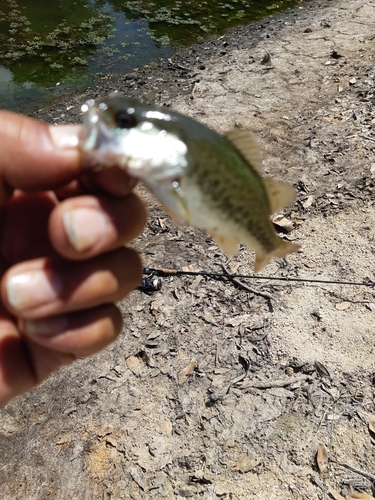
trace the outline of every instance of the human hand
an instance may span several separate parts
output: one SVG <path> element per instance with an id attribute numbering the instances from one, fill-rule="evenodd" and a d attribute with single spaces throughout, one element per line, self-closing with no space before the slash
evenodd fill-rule
<path id="1" fill-rule="evenodd" d="M 79 126 L 51 126 L 10 112 L 0 111 L 0 277 L 1 281 L 0 310 L 0 405 L 38 384 L 57 368 L 74 360 L 95 353 L 115 339 L 122 329 L 122 316 L 114 304 L 137 286 L 141 278 L 141 261 L 136 252 L 123 246 L 139 234 L 145 224 L 146 212 L 143 203 L 132 190 L 136 182 L 119 169 L 109 169 L 87 176 L 82 174 L 78 142 Z"/>

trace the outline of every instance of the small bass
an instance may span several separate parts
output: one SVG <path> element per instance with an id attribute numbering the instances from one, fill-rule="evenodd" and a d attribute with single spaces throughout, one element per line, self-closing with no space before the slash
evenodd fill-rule
<path id="1" fill-rule="evenodd" d="M 241 243 L 255 250 L 256 256 L 254 271 L 259 271 L 274 257 L 282 257 L 301 248 L 278 237 L 269 216 L 294 201 L 296 192 L 290 185 L 261 176 L 262 163 L 258 147 L 248 130 L 235 130 L 221 135 L 194 120 L 170 110 L 142 104 L 138 101 L 115 94 L 105 98 L 87 101 L 82 107 L 84 115 L 84 132 L 81 140 L 84 168 L 93 170 L 116 166 L 123 168 L 130 175 L 142 180 L 146 186 L 160 201 L 168 213 L 178 221 L 186 221 L 193 226 L 205 230 L 229 256 L 236 254 Z"/>

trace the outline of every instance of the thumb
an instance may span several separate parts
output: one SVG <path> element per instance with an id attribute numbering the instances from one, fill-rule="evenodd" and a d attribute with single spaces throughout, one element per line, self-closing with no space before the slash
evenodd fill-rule
<path id="1" fill-rule="evenodd" d="M 68 183 L 81 173 L 81 165 L 80 152 L 78 146 L 81 127 L 75 125 L 57 126 L 49 125 L 21 115 L 6 111 L 0 111 L 0 142 L 1 146 L 0 167 L 0 204 L 4 203 L 7 196 L 11 195 L 15 188 L 28 191 L 38 191 L 54 189 Z"/>

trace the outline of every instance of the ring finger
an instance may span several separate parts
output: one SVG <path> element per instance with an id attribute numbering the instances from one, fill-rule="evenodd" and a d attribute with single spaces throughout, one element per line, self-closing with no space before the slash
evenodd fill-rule
<path id="1" fill-rule="evenodd" d="M 122 329 L 122 319 L 120 311 L 112 304 L 105 304 L 94 308 L 77 312 L 35 320 L 22 320 L 20 326 L 23 336 L 23 340 L 27 346 L 29 359 L 33 368 L 34 382 L 40 383 L 53 371 L 63 365 L 68 364 L 76 359 L 91 355 L 104 348 L 115 339 Z"/>

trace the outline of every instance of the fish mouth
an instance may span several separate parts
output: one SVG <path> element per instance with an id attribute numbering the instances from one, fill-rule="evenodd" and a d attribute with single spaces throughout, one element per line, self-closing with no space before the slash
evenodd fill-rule
<path id="1" fill-rule="evenodd" d="M 84 170 L 98 170 L 115 166 L 126 168 L 128 159 L 122 150 L 118 152 L 114 146 L 113 132 L 100 117 L 100 112 L 108 109 L 105 103 L 98 104 L 92 99 L 82 105 L 81 110 L 83 113 L 83 129 L 80 140 L 80 146 L 82 157 L 82 162 Z"/>
<path id="2" fill-rule="evenodd" d="M 82 105 L 81 110 L 83 113 L 84 132 L 82 138 L 82 148 L 88 151 L 99 149 L 109 140 L 109 130 L 100 119 L 98 109 L 94 100 L 89 100 L 84 104 Z"/>

